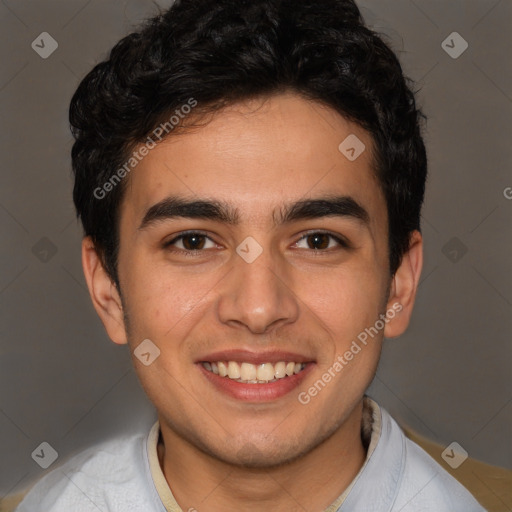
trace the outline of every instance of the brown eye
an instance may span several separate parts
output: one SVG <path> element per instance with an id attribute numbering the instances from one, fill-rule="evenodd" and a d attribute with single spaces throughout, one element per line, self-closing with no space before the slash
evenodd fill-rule
<path id="1" fill-rule="evenodd" d="M 176 249 L 178 251 L 187 251 L 191 252 L 196 251 L 200 251 L 204 249 L 214 248 L 215 244 L 209 237 L 201 233 L 192 232 L 188 233 L 183 233 L 172 240 L 164 244 L 164 248 Z M 206 246 L 209 242 L 210 246 Z"/>
<path id="2" fill-rule="evenodd" d="M 329 247 L 329 242 L 330 236 L 326 234 L 321 233 L 317 234 L 308 235 L 306 240 L 308 244 L 311 249 L 325 249 Z"/>
<path id="3" fill-rule="evenodd" d="M 186 250 L 199 250 L 203 248 L 205 244 L 205 236 L 197 234 L 192 234 L 190 235 L 186 235 L 182 237 L 182 241 L 183 245 Z"/>
<path id="4" fill-rule="evenodd" d="M 339 237 L 329 233 L 319 232 L 314 232 L 305 235 L 297 242 L 297 246 L 302 249 L 309 249 L 315 251 L 326 251 L 327 249 L 344 248 L 349 248 L 349 243 Z"/>

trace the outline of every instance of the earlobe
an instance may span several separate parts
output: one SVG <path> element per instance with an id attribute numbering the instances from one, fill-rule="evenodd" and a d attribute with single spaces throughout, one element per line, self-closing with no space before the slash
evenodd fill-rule
<path id="1" fill-rule="evenodd" d="M 413 231 L 410 237 L 410 242 L 408 251 L 404 254 L 400 265 L 393 278 L 387 305 L 387 312 L 394 311 L 389 316 L 389 320 L 386 325 L 384 332 L 385 338 L 391 338 L 399 336 L 407 329 L 412 314 L 423 263 L 423 241 L 422 236 L 419 231 Z"/>
<path id="2" fill-rule="evenodd" d="M 124 323 L 124 316 L 122 302 L 120 296 L 116 287 L 105 270 L 94 245 L 90 237 L 85 237 L 82 242 L 82 264 L 85 277 L 93 305 L 101 320 L 109 336 L 114 343 L 119 344 L 127 344 L 127 338 Z"/>

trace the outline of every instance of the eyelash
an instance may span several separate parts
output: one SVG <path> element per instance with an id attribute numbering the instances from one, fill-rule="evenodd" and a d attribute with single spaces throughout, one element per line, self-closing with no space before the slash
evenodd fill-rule
<path id="1" fill-rule="evenodd" d="M 215 243 L 207 234 L 200 231 L 187 231 L 181 233 L 171 240 L 163 244 L 163 248 L 171 251 L 169 252 L 181 253 L 191 257 L 198 256 L 207 249 L 183 250 L 185 249 L 169 249 L 172 245 L 188 236 L 197 235 L 204 237 Z M 330 232 L 314 230 L 303 235 L 296 243 L 298 243 L 312 235 L 327 235 L 338 243 L 340 247 L 347 250 L 352 248 L 347 240 Z M 330 249 L 309 249 L 315 256 L 321 256 L 323 252 L 324 254 Z"/>

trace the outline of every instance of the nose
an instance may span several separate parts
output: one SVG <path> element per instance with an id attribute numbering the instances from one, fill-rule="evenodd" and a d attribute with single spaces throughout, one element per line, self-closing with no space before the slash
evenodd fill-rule
<path id="1" fill-rule="evenodd" d="M 286 271 L 285 263 L 272 258 L 270 251 L 265 250 L 253 263 L 248 263 L 239 257 L 235 257 L 234 267 L 219 284 L 219 298 L 217 304 L 218 317 L 221 322 L 228 325 L 242 327 L 255 334 L 262 334 L 297 320 L 299 313 L 299 306 L 298 299 L 293 291 L 293 284 L 289 275 Z"/>

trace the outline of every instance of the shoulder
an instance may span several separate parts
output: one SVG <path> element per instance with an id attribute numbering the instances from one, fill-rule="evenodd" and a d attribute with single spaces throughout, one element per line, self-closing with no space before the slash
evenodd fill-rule
<path id="1" fill-rule="evenodd" d="M 84 450 L 47 474 L 31 489 L 17 508 L 15 512 L 68 512 L 72 510 L 83 512 L 106 510 L 118 512 L 137 509 L 137 504 L 145 510 L 153 510 L 148 508 L 148 504 L 154 501 L 154 491 L 147 467 L 146 444 L 147 435 L 137 434 L 113 439 Z"/>
<path id="2" fill-rule="evenodd" d="M 402 446 L 402 468 L 393 509 L 405 512 L 429 511 L 442 512 L 485 512 L 485 510 L 476 500 L 467 489 L 452 476 L 418 445 L 407 437 L 389 414 L 383 411 L 383 417 L 394 432 L 394 437 L 398 437 Z"/>

